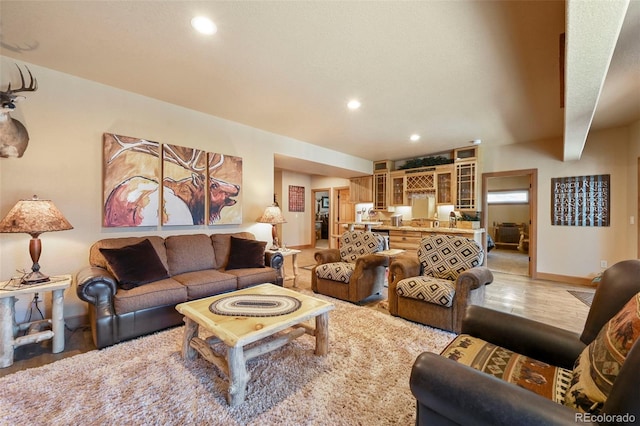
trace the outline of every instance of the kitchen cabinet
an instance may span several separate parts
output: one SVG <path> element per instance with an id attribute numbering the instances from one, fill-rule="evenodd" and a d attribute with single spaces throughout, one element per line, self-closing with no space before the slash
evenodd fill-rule
<path id="1" fill-rule="evenodd" d="M 373 203 L 373 210 L 387 210 L 388 204 L 388 196 L 387 192 L 389 176 L 389 172 L 384 172 L 380 173 L 374 173 L 373 178 L 374 189 L 373 194 L 374 198 Z"/>
<path id="2" fill-rule="evenodd" d="M 477 229 L 471 230 L 451 228 L 419 228 L 411 227 L 408 229 L 389 229 L 389 249 L 402 249 L 406 250 L 410 253 L 416 253 L 422 239 L 433 234 L 461 236 L 466 238 L 473 239 L 482 246 L 483 240 L 484 229 Z"/>
<path id="3" fill-rule="evenodd" d="M 436 188 L 435 183 L 435 176 L 434 169 L 430 171 L 420 172 L 415 173 L 413 172 L 406 172 L 406 176 L 405 183 L 407 192 L 435 192 Z"/>
<path id="4" fill-rule="evenodd" d="M 410 251 L 415 253 L 417 249 L 422 238 L 422 234 L 420 231 L 402 230 L 389 230 L 389 247 L 395 249 L 402 249 Z"/>
<path id="5" fill-rule="evenodd" d="M 478 149 L 475 145 L 471 147 L 460 148 L 454 149 L 454 154 L 453 158 L 457 161 L 464 160 L 471 160 L 477 158 Z"/>
<path id="6" fill-rule="evenodd" d="M 444 167 L 438 167 L 436 174 L 436 204 L 454 204 L 453 167 L 449 165 Z"/>
<path id="7" fill-rule="evenodd" d="M 395 163 L 388 160 L 374 161 L 373 174 L 373 196 L 374 210 L 386 210 L 390 206 L 401 206 L 410 205 L 415 195 L 422 196 L 426 195 L 435 196 L 436 205 L 453 205 L 456 210 L 473 211 L 479 208 L 478 161 L 478 147 L 473 146 L 454 149 L 444 158 L 452 158 L 451 163 L 425 166 L 400 170 L 394 170 Z M 407 166 L 407 161 L 400 166 Z"/>
<path id="8" fill-rule="evenodd" d="M 350 201 L 354 203 L 373 203 L 373 175 L 368 175 L 370 176 L 365 176 L 353 178 L 350 179 Z"/>
<path id="9" fill-rule="evenodd" d="M 373 209 L 379 211 L 386 211 L 389 205 L 389 188 L 390 173 L 393 169 L 394 162 L 390 160 L 383 160 L 379 161 L 374 161 L 373 166 Z"/>
<path id="10" fill-rule="evenodd" d="M 390 181 L 389 190 L 390 190 L 389 201 L 390 205 L 395 206 L 404 206 L 409 204 L 408 202 L 406 189 L 405 182 L 405 171 L 395 171 L 390 173 Z"/>
<path id="11" fill-rule="evenodd" d="M 477 210 L 477 163 L 474 159 L 455 162 L 456 176 L 456 192 L 455 207 L 459 210 Z"/>

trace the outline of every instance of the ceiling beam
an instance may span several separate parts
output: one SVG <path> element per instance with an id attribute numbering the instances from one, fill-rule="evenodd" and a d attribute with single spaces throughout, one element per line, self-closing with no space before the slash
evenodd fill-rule
<path id="1" fill-rule="evenodd" d="M 598 1 L 568 0 L 566 4 L 565 77 L 565 108 L 563 161 L 579 160 L 582 153 L 620 32 L 630 0 Z"/>

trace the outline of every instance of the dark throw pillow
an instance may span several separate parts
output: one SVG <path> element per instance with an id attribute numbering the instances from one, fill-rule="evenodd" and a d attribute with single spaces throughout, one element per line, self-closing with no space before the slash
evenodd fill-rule
<path id="1" fill-rule="evenodd" d="M 228 270 L 246 268 L 265 268 L 265 252 L 266 242 L 249 239 L 237 238 L 230 236 L 230 249 L 228 262 L 226 268 Z"/>
<path id="2" fill-rule="evenodd" d="M 115 249 L 99 248 L 100 251 L 107 261 L 109 267 L 116 278 L 121 288 L 128 290 L 148 283 L 168 278 L 169 276 L 166 269 L 150 241 L 147 238 L 139 243 Z"/>

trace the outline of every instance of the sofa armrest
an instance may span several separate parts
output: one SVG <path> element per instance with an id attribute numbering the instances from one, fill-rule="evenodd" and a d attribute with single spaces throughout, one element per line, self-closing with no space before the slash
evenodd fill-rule
<path id="1" fill-rule="evenodd" d="M 326 249 L 318 251 L 314 254 L 314 258 L 316 261 L 317 265 L 328 263 L 338 262 L 342 262 L 340 255 L 339 249 Z"/>
<path id="2" fill-rule="evenodd" d="M 370 254 L 364 255 L 356 259 L 355 268 L 352 276 L 358 276 L 362 274 L 367 270 L 371 270 L 381 266 L 382 267 L 387 267 L 389 264 L 389 260 L 387 256 L 378 255 L 374 254 Z"/>
<path id="3" fill-rule="evenodd" d="M 104 314 L 113 315 L 112 302 L 117 290 L 117 282 L 114 276 L 104 268 L 98 267 L 88 267 L 79 271 L 76 276 L 77 287 L 76 290 L 78 297 L 82 300 L 96 306 L 101 306 L 110 311 Z"/>
<path id="4" fill-rule="evenodd" d="M 476 289 L 489 284 L 493 282 L 493 275 L 491 271 L 486 267 L 477 266 L 479 267 L 474 267 L 463 272 L 458 276 L 457 283 L 457 287 L 461 286 L 466 287 L 468 291 Z"/>
<path id="5" fill-rule="evenodd" d="M 395 284 L 404 279 L 421 275 L 421 265 L 417 258 L 409 257 L 399 257 L 392 260 L 389 266 L 389 282 Z"/>
<path id="6" fill-rule="evenodd" d="M 502 425 L 576 425 L 576 411 L 540 396 L 530 391 L 481 372 L 470 367 L 433 353 L 426 352 L 419 355 L 412 368 L 410 379 L 410 388 L 418 402 L 418 424 L 429 424 L 430 417 L 449 419 L 451 424 L 467 424 L 495 426 Z"/>
<path id="7" fill-rule="evenodd" d="M 468 306 L 462 324 L 462 332 L 541 361 L 568 369 L 572 369 L 577 358 L 586 346 L 579 338 L 578 334 L 567 330 L 530 320 L 525 318 L 475 305 Z"/>
<path id="8" fill-rule="evenodd" d="M 421 275 L 422 268 L 420 263 L 416 257 L 408 257 L 404 256 L 402 257 L 395 258 L 390 262 L 388 276 L 388 310 L 391 315 L 397 316 L 399 311 L 398 305 L 397 286 L 400 281 L 404 279 Z"/>
<path id="9" fill-rule="evenodd" d="M 76 291 L 79 298 L 84 301 L 88 302 L 89 317 L 92 330 L 93 341 L 97 348 L 104 348 L 118 342 L 117 333 L 117 323 L 113 300 L 117 290 L 117 281 L 106 269 L 98 267 L 88 267 L 83 269 L 76 274 L 76 278 L 77 286 Z"/>

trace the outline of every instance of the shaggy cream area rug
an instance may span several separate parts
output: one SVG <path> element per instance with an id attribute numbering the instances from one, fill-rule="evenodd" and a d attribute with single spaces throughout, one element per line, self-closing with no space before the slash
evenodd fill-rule
<path id="1" fill-rule="evenodd" d="M 201 359 L 186 361 L 181 358 L 180 349 L 183 326 L 103 349 L 82 354 L 40 367 L 14 373 L 0 379 L 0 423 L 8 425 L 27 424 L 36 425 L 302 425 L 415 425 L 415 401 L 409 389 L 409 375 L 414 360 L 423 351 L 439 352 L 453 338 L 453 334 L 412 323 L 370 309 L 331 299 L 337 308 L 329 313 L 330 344 L 329 355 L 322 357 L 314 355 L 315 340 L 307 334 L 275 351 L 252 360 L 247 364 L 250 377 L 245 403 L 235 408 L 228 407 L 225 397 L 227 388 L 226 378 L 212 365 Z"/>

